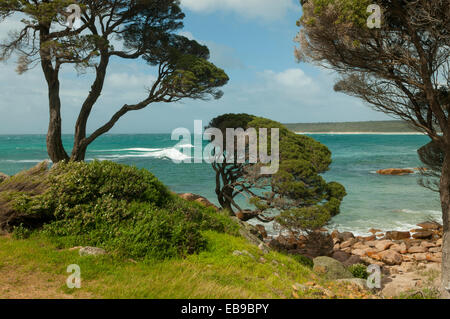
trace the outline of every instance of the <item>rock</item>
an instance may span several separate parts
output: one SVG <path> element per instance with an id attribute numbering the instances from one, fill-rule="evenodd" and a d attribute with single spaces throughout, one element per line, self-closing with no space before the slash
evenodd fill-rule
<path id="1" fill-rule="evenodd" d="M 336 283 L 340 283 L 353 285 L 363 290 L 367 290 L 369 289 L 367 285 L 367 280 L 366 280 L 359 278 L 352 278 L 350 279 L 341 279 L 335 280 Z"/>
<path id="2" fill-rule="evenodd" d="M 260 243 L 258 246 L 259 249 L 265 254 L 269 253 L 270 252 L 270 248 L 264 243 Z"/>
<path id="3" fill-rule="evenodd" d="M 373 228 L 368 231 L 374 235 L 377 233 L 382 232 L 382 230 L 376 229 L 373 229 Z"/>
<path id="4" fill-rule="evenodd" d="M 371 235 L 373 236 L 361 237 L 359 238 L 363 241 L 373 241 L 377 239 L 377 236 L 375 235 Z"/>
<path id="5" fill-rule="evenodd" d="M 431 230 L 437 230 L 443 227 L 439 223 L 433 222 L 424 222 L 416 225 L 424 229 Z"/>
<path id="6" fill-rule="evenodd" d="M 256 227 L 240 220 L 236 217 L 232 217 L 230 218 L 239 224 L 239 231 L 240 235 L 247 239 L 250 243 L 255 245 L 258 246 L 262 243 L 263 243 L 262 239 L 263 239 L 261 235 Z"/>
<path id="7" fill-rule="evenodd" d="M 382 241 L 378 241 L 375 245 L 375 247 L 378 251 L 382 251 L 386 250 L 394 244 L 392 241 L 388 240 L 380 240 Z"/>
<path id="8" fill-rule="evenodd" d="M 201 204 L 206 207 L 212 207 L 216 210 L 218 211 L 220 209 L 209 201 L 209 200 L 202 196 L 190 193 L 185 193 L 183 194 L 178 194 L 178 196 L 186 200 L 186 201 L 197 202 Z"/>
<path id="9" fill-rule="evenodd" d="M 428 261 L 441 263 L 442 261 L 442 253 L 436 253 L 434 254 L 427 254 L 426 259 Z"/>
<path id="10" fill-rule="evenodd" d="M 1 183 L 8 178 L 9 178 L 9 176 L 1 172 L 0 173 L 0 183 Z"/>
<path id="11" fill-rule="evenodd" d="M 378 170 L 377 173 L 381 175 L 391 175 L 398 176 L 412 174 L 414 173 L 414 171 L 410 169 L 406 169 L 390 168 L 391 169 L 386 169 Z"/>
<path id="12" fill-rule="evenodd" d="M 366 256 L 366 251 L 362 249 L 354 249 L 353 251 L 352 249 L 352 254 L 358 256 L 362 257 L 365 256 Z"/>
<path id="13" fill-rule="evenodd" d="M 337 260 L 342 263 L 343 263 L 348 260 L 351 256 L 352 255 L 343 251 L 338 250 L 333 253 L 332 258 Z"/>
<path id="14" fill-rule="evenodd" d="M 386 239 L 395 240 L 409 239 L 411 236 L 410 232 L 392 231 L 387 231 L 385 237 Z"/>
<path id="15" fill-rule="evenodd" d="M 417 254 L 413 254 L 412 257 L 417 261 L 426 261 L 427 259 L 427 254 L 425 253 L 415 253 Z"/>
<path id="16" fill-rule="evenodd" d="M 403 254 L 407 253 L 408 250 L 406 244 L 402 242 L 401 244 L 395 244 L 390 247 L 390 250 L 393 250 L 401 254 Z"/>
<path id="17" fill-rule="evenodd" d="M 347 267 L 348 267 L 355 264 L 359 264 L 363 263 L 362 259 L 359 256 L 353 255 L 345 261 L 343 263 L 344 266 Z"/>
<path id="18" fill-rule="evenodd" d="M 413 238 L 416 239 L 431 239 L 433 236 L 433 232 L 431 231 L 426 230 L 424 231 L 418 232 L 412 235 Z"/>
<path id="19" fill-rule="evenodd" d="M 257 228 L 259 232 L 263 238 L 267 238 L 268 236 L 268 235 L 264 226 L 260 224 L 256 225 L 255 224 L 256 230 Z"/>
<path id="20" fill-rule="evenodd" d="M 433 248 L 429 248 L 429 252 L 432 253 L 442 252 L 442 247 L 431 247 Z"/>
<path id="21" fill-rule="evenodd" d="M 362 242 L 358 242 L 353 245 L 353 249 L 364 249 L 362 250 L 369 248 L 371 248 Z"/>
<path id="22" fill-rule="evenodd" d="M 398 253 L 392 250 L 386 250 L 379 253 L 378 254 L 378 255 L 385 264 L 390 265 L 397 265 L 401 264 L 403 260 L 401 255 Z"/>
<path id="23" fill-rule="evenodd" d="M 340 244 L 340 248 L 343 249 L 353 246 L 357 241 L 355 238 L 350 238 L 352 239 L 347 240 Z"/>
<path id="24" fill-rule="evenodd" d="M 423 241 L 421 244 L 422 247 L 429 248 L 435 247 L 436 245 L 435 243 L 426 241 Z"/>
<path id="25" fill-rule="evenodd" d="M 408 249 L 408 253 L 414 254 L 415 253 L 423 253 L 428 251 L 428 249 L 424 247 L 420 246 L 413 246 Z"/>
<path id="26" fill-rule="evenodd" d="M 281 235 L 276 238 L 276 239 L 281 245 L 284 249 L 285 250 L 295 250 L 297 246 L 295 241 L 293 238 L 289 238 Z"/>
<path id="27" fill-rule="evenodd" d="M 353 233 L 349 232 L 344 232 L 340 234 L 340 237 L 342 241 L 347 241 L 354 238 L 354 237 Z"/>
<path id="28" fill-rule="evenodd" d="M 353 278 L 352 274 L 347 270 L 343 264 L 335 259 L 324 256 L 319 257 L 315 257 L 313 261 L 314 265 L 313 269 L 314 271 L 322 274 L 326 277 L 331 280 L 347 278 Z"/>
<path id="29" fill-rule="evenodd" d="M 95 256 L 104 255 L 108 253 L 104 250 L 105 249 L 94 247 L 84 247 L 79 250 L 79 255 L 82 256 Z"/>
<path id="30" fill-rule="evenodd" d="M 335 230 L 331 233 L 331 236 L 334 241 L 336 239 L 337 241 L 335 242 L 339 242 L 340 240 L 340 235 L 339 231 Z"/>
<path id="31" fill-rule="evenodd" d="M 442 246 L 443 240 L 442 238 L 438 239 L 436 242 L 436 246 Z"/>

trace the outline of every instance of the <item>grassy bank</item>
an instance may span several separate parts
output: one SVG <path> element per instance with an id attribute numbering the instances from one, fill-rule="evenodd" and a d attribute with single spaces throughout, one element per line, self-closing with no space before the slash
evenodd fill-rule
<path id="1" fill-rule="evenodd" d="M 305 283 L 311 281 L 326 284 L 309 269 L 288 256 L 274 252 L 264 255 L 257 247 L 247 243 L 243 238 L 208 231 L 203 233 L 208 242 L 207 249 L 200 253 L 183 258 L 173 258 L 161 261 L 134 261 L 130 259 L 121 259 L 111 255 L 79 257 L 78 251 L 58 248 L 55 244 L 38 235 L 24 240 L 16 240 L 7 235 L 0 238 L 0 297 L 12 298 L 167 298 L 292 298 L 292 285 L 296 283 Z M 81 267 L 82 289 L 68 289 L 65 282 L 68 275 L 66 269 L 69 264 L 77 264 Z M 254 257 L 247 255 L 233 256 L 234 250 L 247 251 Z M 299 297 L 316 298 L 321 296 L 305 295 Z"/>

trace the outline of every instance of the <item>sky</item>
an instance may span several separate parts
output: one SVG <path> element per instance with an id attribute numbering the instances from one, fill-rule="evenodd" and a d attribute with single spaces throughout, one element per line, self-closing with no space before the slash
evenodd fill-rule
<path id="1" fill-rule="evenodd" d="M 162 103 L 151 105 L 144 110 L 127 113 L 109 133 L 168 133 L 179 127 L 193 128 L 194 120 L 202 120 L 205 126 L 213 117 L 226 113 L 246 113 L 265 117 L 285 123 L 316 122 L 367 121 L 391 119 L 382 113 L 374 111 L 357 99 L 332 90 L 337 75 L 316 66 L 297 62 L 294 57 L 295 37 L 298 31 L 295 22 L 301 15 L 301 5 L 295 0 L 180 0 L 186 16 L 181 34 L 208 46 L 211 52 L 211 61 L 226 71 L 231 80 L 223 89 L 224 93 L 223 99 L 210 101 L 185 100 L 180 103 Z M 48 101 L 46 84 L 40 67 L 19 75 L 15 72 L 17 58 L 13 57 L 6 62 L 0 63 L 0 134 L 45 134 L 48 126 Z M 126 61 L 114 58 L 108 70 L 104 90 L 90 117 L 87 130 L 91 132 L 104 123 L 124 104 L 133 104 L 145 98 L 145 88 L 151 86 L 154 76 L 154 70 L 138 60 Z M 61 75 L 62 125 L 63 133 L 72 134 L 79 109 L 90 88 L 93 77 L 92 71 L 78 75 L 71 67 L 66 66 Z M 9 31 L 17 29 L 21 25 L 19 17 L 12 17 L 0 24 L 0 41 L 6 37 Z"/>

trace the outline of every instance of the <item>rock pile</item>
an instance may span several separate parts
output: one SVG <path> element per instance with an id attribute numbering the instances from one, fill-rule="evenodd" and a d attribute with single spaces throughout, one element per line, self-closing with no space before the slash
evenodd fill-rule
<path id="1" fill-rule="evenodd" d="M 335 231 L 331 234 L 334 246 L 333 258 L 345 263 L 347 259 L 354 258 L 358 258 L 363 262 L 367 264 L 377 264 L 381 266 L 397 266 L 406 263 L 441 263 L 442 259 L 442 226 L 433 222 L 426 222 L 416 225 L 419 227 L 408 232 L 392 231 L 384 233 L 374 229 L 369 231 L 374 235 L 367 237 L 356 237 L 350 233 L 342 233 Z"/>

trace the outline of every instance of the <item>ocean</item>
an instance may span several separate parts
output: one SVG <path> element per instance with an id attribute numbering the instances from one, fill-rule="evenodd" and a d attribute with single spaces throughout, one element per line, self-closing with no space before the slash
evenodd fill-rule
<path id="1" fill-rule="evenodd" d="M 343 231 L 351 231 L 359 235 L 367 235 L 370 228 L 377 228 L 383 230 L 411 230 L 418 223 L 431 218 L 441 221 L 441 212 L 438 194 L 422 187 L 417 184 L 418 175 L 396 176 L 383 176 L 376 174 L 377 169 L 392 168 L 413 168 L 421 166 L 416 150 L 429 141 L 428 137 L 421 135 L 373 134 L 311 134 L 310 136 L 328 146 L 333 155 L 333 162 L 329 171 L 324 174 L 326 181 L 337 181 L 345 186 L 348 194 L 341 207 L 341 214 L 333 218 L 328 228 Z M 143 134 L 141 135 L 105 135 L 93 143 L 88 150 L 86 159 L 109 160 L 148 169 L 174 191 L 180 193 L 189 192 L 204 196 L 217 204 L 214 191 L 214 173 L 209 164 L 176 164 L 171 160 L 182 160 L 186 158 L 180 149 L 174 147 L 179 141 L 172 141 L 169 134 Z M 44 135 L 0 135 L 0 171 L 10 175 L 31 167 L 47 158 Z M 67 134 L 64 138 L 64 144 L 69 150 L 73 138 Z M 185 147 L 193 148 L 192 144 Z"/>

